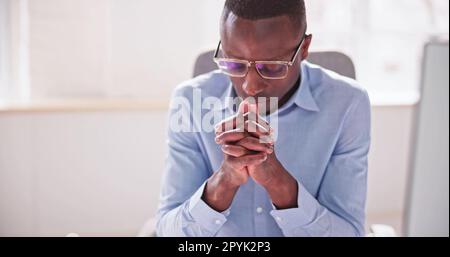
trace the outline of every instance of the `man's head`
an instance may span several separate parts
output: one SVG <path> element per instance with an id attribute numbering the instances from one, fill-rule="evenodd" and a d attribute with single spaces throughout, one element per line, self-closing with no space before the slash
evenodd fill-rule
<path id="1" fill-rule="evenodd" d="M 303 37 L 306 30 L 306 23 L 305 6 L 303 0 L 226 0 L 224 8 L 220 28 L 222 49 L 220 53 L 221 57 L 252 61 L 291 61 L 303 38 L 299 53 L 292 66 L 290 66 L 286 77 L 282 79 L 266 79 L 262 77 L 252 64 L 245 77 L 230 77 L 238 96 L 245 98 L 250 96 L 257 97 L 278 97 L 281 105 L 288 98 L 300 74 L 300 62 L 307 58 L 308 50 L 311 40 L 311 36 Z"/>

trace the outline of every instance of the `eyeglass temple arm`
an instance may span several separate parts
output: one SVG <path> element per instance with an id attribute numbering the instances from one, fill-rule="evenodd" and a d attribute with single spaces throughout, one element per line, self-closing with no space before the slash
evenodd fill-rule
<path id="1" fill-rule="evenodd" d="M 298 45 L 297 49 L 292 58 L 290 62 L 291 66 L 295 61 L 295 60 L 300 52 L 302 44 L 303 44 L 304 40 L 308 35 L 307 34 L 303 34 L 302 40 L 301 40 L 299 45 Z"/>
<path id="2" fill-rule="evenodd" d="M 220 39 L 217 47 L 214 53 L 214 54 L 213 58 L 217 58 L 219 50 L 221 45 L 221 42 Z"/>

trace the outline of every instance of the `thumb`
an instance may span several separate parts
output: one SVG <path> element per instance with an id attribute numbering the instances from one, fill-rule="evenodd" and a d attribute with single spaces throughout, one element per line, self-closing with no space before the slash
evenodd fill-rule
<path id="1" fill-rule="evenodd" d="M 248 112 L 250 112 L 258 114 L 258 105 L 255 103 L 249 103 L 248 106 Z"/>
<path id="2" fill-rule="evenodd" d="M 249 108 L 248 103 L 246 100 L 244 100 L 240 103 L 238 111 L 240 114 L 244 114 L 248 112 Z"/>
<path id="3" fill-rule="evenodd" d="M 238 112 L 242 114 L 244 114 L 248 112 L 258 113 L 258 105 L 255 103 L 248 103 L 250 102 L 246 99 L 247 100 L 242 101 L 240 105 L 239 106 Z"/>

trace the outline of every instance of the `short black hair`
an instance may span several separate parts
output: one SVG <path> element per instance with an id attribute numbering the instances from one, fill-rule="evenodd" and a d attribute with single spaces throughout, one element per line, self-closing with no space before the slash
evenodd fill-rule
<path id="1" fill-rule="evenodd" d="M 277 17 L 285 15 L 289 17 L 294 26 L 302 27 L 306 27 L 306 17 L 305 4 L 304 0 L 226 0 L 222 16 L 223 20 L 225 20 L 231 12 L 238 17 L 250 20 L 254 20 Z"/>

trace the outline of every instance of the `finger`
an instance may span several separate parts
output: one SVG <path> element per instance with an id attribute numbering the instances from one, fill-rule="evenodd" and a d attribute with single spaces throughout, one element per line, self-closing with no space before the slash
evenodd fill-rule
<path id="1" fill-rule="evenodd" d="M 222 121 L 215 126 L 215 131 L 216 135 L 217 135 L 226 131 L 228 131 L 236 128 L 240 125 L 244 123 L 244 119 L 242 115 L 240 114 L 236 114 L 238 115 L 234 115 Z"/>
<path id="2" fill-rule="evenodd" d="M 242 114 L 246 113 L 247 112 L 251 112 L 258 113 L 258 106 L 254 101 L 247 98 L 239 105 L 238 112 Z"/>
<path id="3" fill-rule="evenodd" d="M 216 134 L 221 133 L 225 131 L 230 130 L 236 128 L 236 114 L 225 119 L 219 123 L 215 126 L 215 130 Z"/>
<path id="4" fill-rule="evenodd" d="M 249 150 L 254 151 L 261 152 L 265 152 L 269 154 L 273 153 L 273 147 L 270 145 L 265 143 L 261 143 L 259 139 L 258 138 L 250 137 L 245 137 L 245 138 L 236 143 L 236 145 L 241 146 Z"/>
<path id="5" fill-rule="evenodd" d="M 259 115 L 255 113 L 251 112 L 248 112 L 243 115 L 244 121 L 244 122 L 248 120 L 252 120 L 256 122 L 267 130 L 271 132 L 273 132 L 273 129 L 271 128 L 269 123 Z"/>
<path id="6" fill-rule="evenodd" d="M 243 100 L 240 104 L 238 109 L 238 113 L 243 114 L 247 112 L 248 112 L 249 108 L 248 107 L 249 104 L 247 100 Z"/>
<path id="7" fill-rule="evenodd" d="M 250 151 L 245 148 L 241 146 L 233 145 L 222 145 L 221 150 L 226 154 L 235 157 L 240 157 L 251 153 Z"/>
<path id="8" fill-rule="evenodd" d="M 244 129 L 253 136 L 256 137 L 266 136 L 270 134 L 270 132 L 265 128 L 263 126 L 252 120 L 247 120 L 244 124 Z"/>
<path id="9" fill-rule="evenodd" d="M 258 138 L 261 143 L 265 143 L 270 145 L 273 146 L 275 141 L 274 136 L 273 134 L 268 134 L 270 135 L 263 135 Z"/>
<path id="10" fill-rule="evenodd" d="M 253 112 L 258 114 L 259 112 L 259 108 L 257 104 L 255 103 L 250 103 L 248 106 L 248 110 L 249 112 Z"/>
<path id="11" fill-rule="evenodd" d="M 249 166 L 258 165 L 265 161 L 267 158 L 267 154 L 263 152 L 259 153 L 249 155 L 245 155 L 241 157 L 232 157 L 228 159 L 229 161 L 235 165 L 244 166 Z"/>
<path id="12" fill-rule="evenodd" d="M 219 144 L 223 144 L 236 142 L 244 138 L 246 135 L 245 131 L 241 128 L 237 128 L 232 130 L 226 131 L 216 136 L 215 141 Z"/>

